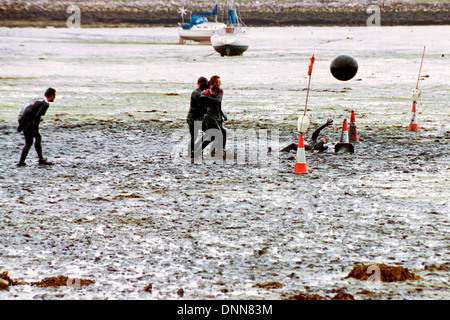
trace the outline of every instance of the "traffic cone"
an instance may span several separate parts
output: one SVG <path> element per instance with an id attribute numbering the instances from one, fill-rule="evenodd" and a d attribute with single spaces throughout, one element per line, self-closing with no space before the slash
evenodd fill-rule
<path id="1" fill-rule="evenodd" d="M 356 124 L 355 115 L 354 111 L 352 109 L 351 116 L 351 117 L 349 129 L 349 141 L 352 142 L 359 142 L 359 138 L 358 136 Z"/>
<path id="2" fill-rule="evenodd" d="M 411 122 L 409 126 L 409 130 L 408 131 L 419 131 L 416 116 L 416 101 L 413 101 L 412 110 L 413 115 L 411 121 Z"/>
<path id="3" fill-rule="evenodd" d="M 297 151 L 297 157 L 295 167 L 294 169 L 294 173 L 299 174 L 304 174 L 308 173 L 308 169 L 307 169 L 305 153 L 303 137 L 302 133 L 300 133 Z"/>
<path id="4" fill-rule="evenodd" d="M 336 153 L 341 152 L 347 152 L 354 153 L 354 146 L 350 143 L 349 142 L 348 128 L 347 123 L 347 119 L 344 119 L 343 126 L 343 130 L 342 130 L 340 143 L 335 144 L 335 151 Z"/>
<path id="5" fill-rule="evenodd" d="M 344 119 L 343 125 L 343 129 L 341 134 L 341 138 L 340 142 L 343 143 L 349 143 L 349 137 L 348 130 L 347 119 Z"/>

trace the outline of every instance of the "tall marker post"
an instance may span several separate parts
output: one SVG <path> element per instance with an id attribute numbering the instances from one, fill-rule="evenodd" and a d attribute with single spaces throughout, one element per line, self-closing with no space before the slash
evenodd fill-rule
<path id="1" fill-rule="evenodd" d="M 311 79 L 312 72 L 313 66 L 315 60 L 314 55 L 310 59 L 310 64 L 308 70 L 309 81 L 308 82 L 308 86 L 305 105 L 304 114 L 298 118 L 298 123 L 299 139 L 297 151 L 296 164 L 295 163 L 294 173 L 299 174 L 307 174 L 308 172 L 306 161 L 304 144 L 303 135 L 307 130 L 309 126 L 309 119 L 306 115 L 307 105 L 309 94 Z"/>
<path id="2" fill-rule="evenodd" d="M 416 86 L 412 91 L 412 98 L 413 102 L 412 107 L 412 118 L 409 127 L 408 131 L 418 131 L 418 127 L 416 115 L 417 109 L 416 111 L 417 100 L 419 100 L 420 95 L 420 91 L 418 88 L 420 77 L 423 62 L 425 51 L 426 46 L 424 46 L 419 72 L 417 81 Z"/>

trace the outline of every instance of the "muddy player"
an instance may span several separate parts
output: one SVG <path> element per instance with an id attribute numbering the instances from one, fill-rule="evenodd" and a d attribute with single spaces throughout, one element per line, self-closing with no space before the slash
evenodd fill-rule
<path id="1" fill-rule="evenodd" d="M 227 121 L 227 117 L 223 111 L 221 104 L 223 96 L 223 90 L 220 88 L 221 84 L 221 80 L 219 76 L 215 75 L 209 80 L 209 88 L 203 92 L 200 98 L 200 105 L 205 107 L 206 111 L 202 121 L 202 129 L 204 132 L 202 139 L 197 144 L 195 148 L 195 154 L 206 148 L 211 142 L 215 141 L 215 133 L 219 132 L 222 138 L 222 151 L 224 151 L 226 144 L 226 131 L 223 127 L 223 121 Z M 221 147 L 216 145 L 213 149 L 212 157 L 214 156 L 215 150 Z M 197 145 L 202 142 L 201 146 Z"/>
<path id="2" fill-rule="evenodd" d="M 39 132 L 39 125 L 49 106 L 49 103 L 54 101 L 56 94 L 56 90 L 52 88 L 48 88 L 43 97 L 36 98 L 30 101 L 20 112 L 18 120 L 19 124 L 17 128 L 18 133 L 23 131 L 25 140 L 25 144 L 22 151 L 18 166 L 24 166 L 26 165 L 25 161 L 34 140 L 35 149 L 39 158 L 39 164 L 46 165 L 52 165 L 52 163 L 46 160 L 43 156 L 41 142 L 41 136 Z"/>
<path id="3" fill-rule="evenodd" d="M 305 150 L 317 150 L 320 152 L 327 150 L 328 148 L 327 144 L 328 140 L 325 136 L 321 136 L 319 137 L 321 130 L 328 126 L 332 125 L 333 121 L 332 119 L 328 119 L 326 123 L 319 127 L 315 130 L 312 136 L 312 143 L 309 145 L 305 145 Z M 294 143 L 292 143 L 286 147 L 281 150 L 281 152 L 288 152 L 292 150 L 297 150 L 298 145 Z"/>
<path id="4" fill-rule="evenodd" d="M 204 77 L 200 77 L 197 81 L 197 88 L 191 93 L 190 108 L 186 120 L 189 126 L 190 136 L 190 143 L 189 150 L 191 158 L 193 158 L 194 152 L 194 148 L 195 142 L 197 138 L 198 132 L 201 127 L 199 126 L 195 126 L 195 121 L 202 121 L 206 110 L 205 110 L 204 106 L 200 106 L 200 97 L 204 90 L 208 89 L 208 80 Z"/>

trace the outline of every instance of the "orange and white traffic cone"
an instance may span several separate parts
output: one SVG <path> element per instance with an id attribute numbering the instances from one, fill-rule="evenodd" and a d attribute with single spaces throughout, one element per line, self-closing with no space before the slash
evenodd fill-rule
<path id="1" fill-rule="evenodd" d="M 359 142 L 359 139 L 357 131 L 355 116 L 355 113 L 352 109 L 351 116 L 351 117 L 349 129 L 349 141 L 352 142 Z"/>
<path id="2" fill-rule="evenodd" d="M 307 170 L 305 151 L 303 137 L 302 133 L 300 133 L 297 151 L 297 157 L 295 166 L 294 171 L 294 173 L 299 174 L 304 174 L 308 173 L 308 168 Z"/>
<path id="3" fill-rule="evenodd" d="M 419 131 L 416 116 L 416 101 L 413 101 L 412 110 L 412 117 L 411 122 L 409 126 L 409 130 L 407 131 Z"/>

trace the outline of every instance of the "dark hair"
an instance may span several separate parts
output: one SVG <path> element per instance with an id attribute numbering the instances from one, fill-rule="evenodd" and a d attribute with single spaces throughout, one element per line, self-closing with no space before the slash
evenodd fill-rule
<path id="1" fill-rule="evenodd" d="M 56 93 L 56 90 L 52 88 L 48 88 L 45 93 L 45 94 L 46 97 L 50 97 Z"/>
<path id="2" fill-rule="evenodd" d="M 202 76 L 203 77 L 198 78 L 197 83 L 199 86 L 200 84 L 200 89 L 205 90 L 209 87 L 208 80 L 207 78 Z"/>

